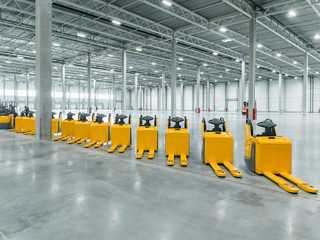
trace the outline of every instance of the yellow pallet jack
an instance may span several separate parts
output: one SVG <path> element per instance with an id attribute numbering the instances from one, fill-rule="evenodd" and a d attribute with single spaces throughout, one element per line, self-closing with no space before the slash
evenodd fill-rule
<path id="1" fill-rule="evenodd" d="M 59 114 L 59 118 L 57 119 L 54 118 L 54 115 L 57 113 L 53 112 L 52 113 L 52 120 L 51 133 L 52 135 L 60 133 L 61 128 L 60 130 L 60 128 L 62 116 L 62 115 L 61 111 Z"/>
<path id="2" fill-rule="evenodd" d="M 34 112 L 33 111 L 29 111 L 28 114 L 29 115 L 25 118 L 24 119 L 23 128 L 22 133 L 25 135 L 35 135 L 35 117 L 33 116 Z"/>
<path id="3" fill-rule="evenodd" d="M 123 153 L 126 149 L 127 147 L 131 145 L 131 115 L 129 115 L 128 124 L 125 124 L 124 119 L 128 118 L 127 117 L 126 115 L 119 115 L 117 114 L 115 118 L 114 123 L 111 127 L 111 146 L 108 150 L 109 154 L 115 151 L 118 146 L 121 146 L 120 150 L 119 148 L 119 153 Z"/>
<path id="4" fill-rule="evenodd" d="M 137 151 L 136 158 L 140 160 L 143 156 L 144 151 L 149 151 L 148 156 L 149 160 L 154 158 L 154 152 L 158 150 L 158 137 L 157 120 L 156 115 L 154 118 L 150 116 L 144 116 L 143 118 L 142 114 L 139 119 L 139 125 L 137 129 L 136 147 Z M 150 120 L 151 121 L 154 120 L 154 126 L 151 126 Z"/>
<path id="5" fill-rule="evenodd" d="M 226 124 L 223 118 L 218 119 L 216 118 L 207 121 L 214 126 L 211 130 L 207 129 L 206 124 L 205 118 L 203 118 L 202 123 L 202 159 L 205 164 L 209 164 L 213 169 L 217 176 L 222 177 L 226 176 L 225 171 L 217 164 L 223 164 L 230 172 L 234 177 L 242 177 L 242 173 L 232 165 L 233 161 L 233 137 L 231 133 L 227 132 Z"/>
<path id="6" fill-rule="evenodd" d="M 165 146 L 166 150 L 165 151 L 167 157 L 168 155 L 167 165 L 172 166 L 174 165 L 174 157 L 176 156 L 180 156 L 180 162 L 181 166 L 187 166 L 188 164 L 187 160 L 187 156 L 189 156 L 189 138 L 188 121 L 186 118 L 176 117 L 171 118 L 169 115 L 169 119 L 167 121 L 167 127 L 165 139 Z M 183 122 L 184 120 L 184 128 L 181 127 L 180 123 Z M 171 122 L 175 123 L 174 126 L 171 126 Z"/>
<path id="7" fill-rule="evenodd" d="M 88 148 L 92 146 L 93 146 L 96 148 L 100 147 L 102 145 L 106 142 L 109 142 L 110 140 L 110 130 L 111 114 L 109 114 L 108 121 L 109 122 L 103 122 L 103 118 L 107 116 L 103 114 L 97 114 L 97 115 L 94 122 L 91 124 L 90 129 L 90 142 L 83 147 Z"/>
<path id="8" fill-rule="evenodd" d="M 90 139 L 90 126 L 92 122 L 87 120 L 87 117 L 91 114 L 86 113 L 82 113 L 78 116 L 80 116 L 80 120 L 75 122 L 74 125 L 74 139 L 70 140 L 68 143 L 69 144 L 78 143 L 76 144 L 81 144 L 86 141 Z M 94 120 L 94 116 L 93 114 L 93 118 Z"/>
<path id="9" fill-rule="evenodd" d="M 263 175 L 278 184 L 284 190 L 291 193 L 298 193 L 298 188 L 292 184 L 284 180 L 284 178 L 292 182 L 305 191 L 312 193 L 317 193 L 318 189 L 311 185 L 291 175 L 292 161 L 292 145 L 288 138 L 277 136 L 276 129 L 276 124 L 271 119 L 267 119 L 264 121 L 258 123 L 258 126 L 263 128 L 266 130 L 262 134 L 254 135 L 253 132 L 253 127 L 250 120 L 246 120 L 245 139 L 245 162 L 247 167 L 252 171 L 260 175 Z M 280 175 L 282 178 L 276 175 Z"/>
<path id="10" fill-rule="evenodd" d="M 74 127 L 75 121 L 73 118 L 73 117 L 75 114 L 71 112 L 70 111 L 67 115 L 67 119 L 63 120 L 61 123 L 61 136 L 59 137 L 54 138 L 53 141 L 57 141 L 60 140 L 64 141 L 68 140 L 73 137 L 74 137 Z M 82 113 L 79 113 L 78 119 L 80 119 L 80 114 Z"/>

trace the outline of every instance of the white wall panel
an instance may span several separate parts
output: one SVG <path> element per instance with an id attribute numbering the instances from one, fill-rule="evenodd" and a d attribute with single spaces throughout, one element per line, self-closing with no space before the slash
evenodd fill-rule
<path id="1" fill-rule="evenodd" d="M 267 86 L 268 82 L 266 81 L 256 81 L 255 96 L 256 96 L 257 108 L 258 111 L 268 111 L 267 108 Z"/>
<path id="2" fill-rule="evenodd" d="M 279 111 L 279 82 L 278 80 L 274 80 L 270 82 L 269 95 L 269 107 L 270 107 L 269 111 Z"/>
<path id="3" fill-rule="evenodd" d="M 292 112 L 302 112 L 303 110 L 302 106 L 303 92 L 303 82 L 301 78 L 299 79 L 300 78 L 296 79 L 287 79 L 285 84 L 284 85 L 286 88 L 284 95 L 285 93 L 285 111 Z M 308 102 L 309 100 L 309 96 L 307 100 Z"/>
<path id="4" fill-rule="evenodd" d="M 223 83 L 217 83 L 215 87 L 215 96 L 216 111 L 224 111 L 225 107 L 225 84 Z"/>
<path id="5" fill-rule="evenodd" d="M 193 102 L 192 95 L 192 86 L 185 86 L 184 89 L 184 104 L 185 102 L 184 108 L 187 112 L 188 110 L 193 111 L 192 106 L 192 100 Z"/>

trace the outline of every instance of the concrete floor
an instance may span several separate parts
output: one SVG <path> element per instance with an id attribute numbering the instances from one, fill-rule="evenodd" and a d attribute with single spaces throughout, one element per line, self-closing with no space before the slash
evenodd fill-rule
<path id="1" fill-rule="evenodd" d="M 159 239 L 163 240 L 196 239 L 320 239 L 320 199 L 318 194 L 310 194 L 301 190 L 296 195 L 287 193 L 266 178 L 250 172 L 244 164 L 244 118 L 234 113 L 205 113 L 198 116 L 190 112 L 177 114 L 189 118 L 190 138 L 190 154 L 188 167 L 180 167 L 177 160 L 175 166 L 167 167 L 164 152 L 164 134 L 168 113 L 159 113 L 159 150 L 153 160 L 149 160 L 145 157 L 140 160 L 135 160 L 135 139 L 132 147 L 122 154 L 106 152 L 110 145 L 104 146 L 100 149 L 86 149 L 78 145 L 69 145 L 64 142 L 36 142 L 33 136 L 26 136 L 5 131 L 0 131 L 0 174 L 1 178 L 0 193 L 0 230 L 8 240 L 93 239 L 118 239 Z M 267 115 L 260 113 L 259 120 L 270 117 L 278 124 L 277 133 L 291 139 L 293 146 L 293 175 L 298 177 L 320 188 L 320 134 L 320 114 L 309 115 L 305 118 L 301 114 Z M 243 179 L 236 179 L 228 173 L 225 179 L 218 178 L 209 166 L 203 164 L 200 157 L 201 120 L 203 116 L 210 118 L 223 116 L 226 120 L 228 129 L 234 136 L 234 164 L 243 174 Z M 139 112 L 133 116 L 133 138 L 134 140 Z M 155 114 L 155 112 L 143 112 L 143 114 Z"/>

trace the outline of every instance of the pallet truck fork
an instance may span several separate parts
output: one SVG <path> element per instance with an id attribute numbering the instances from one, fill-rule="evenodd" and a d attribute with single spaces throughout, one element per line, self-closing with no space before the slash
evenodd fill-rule
<path id="1" fill-rule="evenodd" d="M 83 147 L 88 148 L 92 146 L 94 146 L 96 148 L 100 147 L 101 146 L 106 142 L 109 142 L 110 138 L 110 130 L 111 114 L 109 114 L 108 121 L 109 122 L 103 122 L 103 118 L 107 116 L 103 114 L 97 114 L 97 115 L 90 127 L 90 142 Z"/>
<path id="2" fill-rule="evenodd" d="M 82 113 L 79 115 L 80 119 L 80 120 L 75 122 L 74 125 L 74 139 L 70 140 L 68 143 L 69 144 L 78 143 L 76 144 L 81 144 L 86 141 L 89 140 L 90 136 L 90 126 L 92 122 L 87 120 L 87 117 L 91 114 L 86 113 Z M 93 117 L 94 119 L 94 116 Z"/>
<path id="3" fill-rule="evenodd" d="M 214 128 L 210 130 L 207 129 L 206 124 L 205 118 L 203 118 L 202 123 L 202 159 L 205 164 L 209 164 L 215 172 L 217 176 L 222 177 L 226 176 L 225 171 L 217 164 L 222 164 L 229 170 L 231 174 L 235 177 L 242 178 L 242 173 L 232 165 L 233 161 L 233 136 L 227 130 L 226 124 L 223 118 L 219 119 L 215 118 L 208 121 L 209 123 L 214 125 Z"/>
<path id="4" fill-rule="evenodd" d="M 251 120 L 246 120 L 245 139 L 245 162 L 247 167 L 252 171 L 260 175 L 264 175 L 265 176 L 277 184 L 286 191 L 292 193 L 298 193 L 298 188 L 292 184 L 283 179 L 286 179 L 292 182 L 305 191 L 312 193 L 317 193 L 319 189 L 291 175 L 292 161 L 292 145 L 289 139 L 277 135 L 276 130 L 276 124 L 271 119 L 267 119 L 264 121 L 258 123 L 258 126 L 263 128 L 266 130 L 262 134 L 254 135 Z M 282 178 L 276 175 L 280 175 Z"/>
<path id="5" fill-rule="evenodd" d="M 122 147 L 119 149 L 119 153 L 123 153 L 126 149 L 127 147 L 131 145 L 131 115 L 129 115 L 128 124 L 125 124 L 124 119 L 128 118 L 127 117 L 126 115 L 119 115 L 117 114 L 115 118 L 114 123 L 111 127 L 111 146 L 108 150 L 109 154 L 110 153 L 114 152 L 119 145 Z"/>
<path id="6" fill-rule="evenodd" d="M 169 119 L 167 121 L 167 127 L 165 141 L 166 151 L 165 149 L 166 155 L 167 157 L 168 155 L 167 165 L 169 166 L 173 166 L 174 164 L 174 157 L 176 156 L 180 156 L 180 165 L 183 166 L 187 166 L 188 164 L 187 160 L 187 156 L 189 156 L 189 138 L 188 121 L 185 116 L 184 118 L 179 117 L 175 117 L 171 118 L 169 115 Z M 184 120 L 184 128 L 181 127 L 180 123 L 183 122 Z M 171 126 L 171 122 L 175 122 L 174 126 Z"/>
<path id="7" fill-rule="evenodd" d="M 136 158 L 140 160 L 143 156 L 144 151 L 149 151 L 148 156 L 149 160 L 154 158 L 154 152 L 158 150 L 158 137 L 157 120 L 156 115 L 154 118 L 150 116 L 144 116 L 143 118 L 142 114 L 139 119 L 139 125 L 137 129 L 137 136 L 136 147 L 137 151 Z M 150 120 L 151 121 L 154 120 L 154 126 L 151 126 Z"/>

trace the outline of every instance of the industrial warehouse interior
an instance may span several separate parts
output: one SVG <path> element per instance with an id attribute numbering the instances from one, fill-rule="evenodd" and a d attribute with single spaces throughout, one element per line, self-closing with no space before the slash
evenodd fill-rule
<path id="1" fill-rule="evenodd" d="M 320 1 L 313 0 L 0 0 L 0 240 L 101 239 L 152 239 L 156 240 L 199 239 L 319 239 L 320 211 L 320 161 L 320 72 Z"/>

